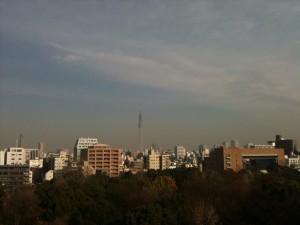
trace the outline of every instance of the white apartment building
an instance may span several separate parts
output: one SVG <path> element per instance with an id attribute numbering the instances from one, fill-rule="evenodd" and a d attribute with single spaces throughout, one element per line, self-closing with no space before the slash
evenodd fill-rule
<path id="1" fill-rule="evenodd" d="M 149 149 L 148 155 L 146 159 L 146 168 L 148 169 L 161 170 L 168 169 L 170 165 L 170 155 L 160 155 L 156 150 L 152 149 L 150 151 Z"/>
<path id="2" fill-rule="evenodd" d="M 182 146 L 175 146 L 174 153 L 175 153 L 175 157 L 178 161 L 179 158 L 184 158 L 186 154 L 186 149 Z"/>
<path id="3" fill-rule="evenodd" d="M 31 159 L 33 160 L 29 160 L 29 167 L 32 168 L 42 168 L 43 166 L 43 159 Z"/>
<path id="4" fill-rule="evenodd" d="M 8 149 L 6 153 L 6 165 L 22 165 L 26 164 L 26 152 L 24 148 L 12 147 Z"/>
<path id="5" fill-rule="evenodd" d="M 289 167 L 293 166 L 299 168 L 300 168 L 300 156 L 291 156 L 293 157 L 289 157 L 285 159 L 286 161 L 286 166 L 290 166 Z"/>
<path id="6" fill-rule="evenodd" d="M 67 167 L 67 164 L 65 159 L 63 158 L 53 158 L 52 161 L 52 167 L 54 171 L 54 172 L 59 170 L 63 170 L 64 167 Z"/>
<path id="7" fill-rule="evenodd" d="M 69 161 L 70 163 L 70 154 L 68 154 L 68 150 L 60 150 L 58 154 L 53 155 L 51 158 L 51 167 L 54 171 L 55 172 L 61 170 L 63 170 L 66 166 L 67 168 Z"/>
<path id="8" fill-rule="evenodd" d="M 90 146 L 97 145 L 98 143 L 98 139 L 96 138 L 89 138 L 80 137 L 82 138 L 78 138 L 74 147 L 74 160 L 78 162 L 80 162 L 80 157 L 81 151 L 82 149 L 86 149 Z"/>

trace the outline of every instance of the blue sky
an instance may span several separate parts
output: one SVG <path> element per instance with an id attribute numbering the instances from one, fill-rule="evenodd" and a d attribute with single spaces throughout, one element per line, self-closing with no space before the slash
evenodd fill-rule
<path id="1" fill-rule="evenodd" d="M 0 1 L 0 6 L 0 140 L 0 148 L 14 145 L 16 137 L 22 132 L 27 147 L 35 147 L 39 141 L 44 142 L 47 150 L 52 151 L 60 147 L 72 148 L 77 137 L 98 137 L 101 142 L 117 147 L 130 147 L 134 150 L 138 145 L 138 112 L 142 111 L 144 122 L 144 141 L 146 146 L 155 143 L 165 148 L 169 148 L 175 145 L 183 145 L 190 149 L 196 149 L 199 144 L 220 144 L 223 140 L 239 139 L 241 143 L 253 142 L 263 144 L 281 134 L 287 138 L 300 139 L 300 1 L 279 1 L 274 0 L 224 1 L 137 0 L 95 1 Z"/>

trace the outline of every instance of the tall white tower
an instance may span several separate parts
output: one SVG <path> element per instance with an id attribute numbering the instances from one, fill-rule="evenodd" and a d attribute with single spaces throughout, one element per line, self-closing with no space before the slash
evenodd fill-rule
<path id="1" fill-rule="evenodd" d="M 140 111 L 139 116 L 139 120 L 138 124 L 139 132 L 139 143 L 138 150 L 139 152 L 143 152 L 144 147 L 143 144 L 143 134 L 142 130 L 143 126 L 142 118 L 142 114 Z"/>

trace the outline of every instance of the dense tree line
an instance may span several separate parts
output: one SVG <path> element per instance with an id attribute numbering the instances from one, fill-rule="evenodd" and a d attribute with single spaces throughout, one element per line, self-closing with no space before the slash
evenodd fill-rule
<path id="1" fill-rule="evenodd" d="M 145 173 L 133 175 L 129 172 L 118 178 L 112 178 L 102 175 L 96 175 L 84 178 L 80 172 L 74 172 L 67 174 L 63 177 L 47 182 L 35 187 L 27 188 L 13 192 L 5 192 L 0 188 L 0 224 L 7 225 L 64 225 L 68 224 L 77 225 L 115 224 L 138 225 L 182 225 L 186 224 L 193 225 L 212 225 L 216 224 L 229 225 L 293 225 L 300 224 L 300 219 L 298 215 L 300 208 L 300 172 L 286 168 L 273 167 L 268 174 L 263 174 L 257 171 L 250 173 L 235 173 L 231 171 L 203 173 L 199 173 L 196 169 L 191 168 L 187 169 L 183 168 L 160 171 L 151 170 Z"/>

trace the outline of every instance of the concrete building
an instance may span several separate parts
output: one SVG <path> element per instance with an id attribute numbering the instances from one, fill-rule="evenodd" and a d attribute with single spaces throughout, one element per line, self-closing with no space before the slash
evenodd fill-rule
<path id="1" fill-rule="evenodd" d="M 38 152 L 39 158 L 43 158 L 44 156 L 44 143 L 43 142 L 39 142 L 38 145 Z"/>
<path id="2" fill-rule="evenodd" d="M 144 168 L 144 160 L 142 159 L 135 159 L 133 162 L 133 167 L 130 168 L 131 171 L 132 169 L 133 174 L 135 174 L 139 172 L 142 172 Z"/>
<path id="3" fill-rule="evenodd" d="M 29 177 L 30 183 L 34 184 L 38 184 L 43 182 L 43 159 L 32 159 L 28 161 L 30 162 L 29 163 L 30 175 Z"/>
<path id="4" fill-rule="evenodd" d="M 175 157 L 177 160 L 181 158 L 184 158 L 186 154 L 186 149 L 182 146 L 175 146 L 174 150 L 175 156 Z"/>
<path id="5" fill-rule="evenodd" d="M 5 190 L 14 190 L 19 188 L 22 187 L 30 185 L 29 175 L 30 171 L 29 169 L 29 165 L 3 165 L 5 166 L 0 166 L 0 185 L 2 185 L 3 186 Z M 19 149 L 21 148 L 16 148 Z"/>
<path id="6" fill-rule="evenodd" d="M 275 147 L 275 143 L 274 145 L 272 144 L 259 144 L 249 143 L 245 145 L 244 148 L 248 148 L 263 149 L 274 149 Z"/>
<path id="7" fill-rule="evenodd" d="M 122 150 L 119 148 L 113 148 L 108 145 L 104 144 L 100 144 L 96 145 L 93 145 L 88 147 L 88 149 L 82 149 L 82 153 L 81 156 L 83 161 L 88 161 L 89 165 L 96 169 L 96 172 L 101 172 L 102 174 L 106 174 L 110 177 L 118 177 L 120 173 L 122 170 L 123 165 L 122 164 Z"/>
<path id="8" fill-rule="evenodd" d="M 232 141 L 231 139 L 231 148 L 239 148 L 240 146 L 239 145 L 239 141 L 237 139 L 233 139 Z"/>
<path id="9" fill-rule="evenodd" d="M 162 170 L 167 169 L 169 168 L 171 163 L 170 159 L 170 155 L 164 154 L 165 155 L 160 155 L 156 150 L 152 149 L 148 151 L 148 156 L 146 156 L 146 160 L 145 165 L 146 165 L 146 169 Z"/>
<path id="10" fill-rule="evenodd" d="M 231 143 L 227 141 L 223 141 L 221 145 L 221 146 L 225 148 L 229 148 L 231 145 L 229 144 Z"/>
<path id="11" fill-rule="evenodd" d="M 146 164 L 147 166 L 148 171 L 150 169 L 159 170 L 160 168 L 160 155 L 148 155 L 148 159 Z"/>
<path id="12" fill-rule="evenodd" d="M 61 170 L 62 170 L 68 166 L 68 165 L 65 158 L 55 157 L 54 156 L 51 160 L 51 168 L 52 168 L 54 172 Z"/>
<path id="13" fill-rule="evenodd" d="M 98 139 L 96 138 L 89 138 L 80 137 L 82 138 L 78 138 L 74 147 L 74 160 L 78 162 L 82 161 L 81 160 L 80 158 L 81 152 L 82 149 L 86 149 L 90 146 L 97 145 L 98 143 Z"/>
<path id="14" fill-rule="evenodd" d="M 43 159 L 31 159 L 33 160 L 29 160 L 29 167 L 32 168 L 42 168 L 43 166 Z"/>
<path id="15" fill-rule="evenodd" d="M 0 150 L 0 165 L 5 165 L 6 163 L 6 150 Z"/>
<path id="16" fill-rule="evenodd" d="M 71 160 L 70 159 L 70 154 L 69 154 L 67 149 L 62 149 L 58 150 L 58 153 L 54 154 L 52 154 L 51 159 L 51 170 L 55 171 L 53 172 L 55 173 L 57 171 L 62 170 L 67 167 L 69 166 Z"/>
<path id="17" fill-rule="evenodd" d="M 297 140 L 289 139 L 285 139 L 280 135 L 276 135 L 275 144 L 275 148 L 283 148 L 284 150 L 284 154 L 288 156 L 290 156 L 297 152 L 298 148 L 297 143 L 298 145 Z"/>
<path id="18" fill-rule="evenodd" d="M 171 165 L 170 156 L 171 155 L 160 155 L 160 169 L 162 170 L 169 169 L 170 165 Z"/>
<path id="19" fill-rule="evenodd" d="M 39 157 L 38 149 L 25 149 L 26 157 L 25 155 L 26 159 L 26 163 L 30 162 L 29 161 L 29 160 L 34 159 L 38 159 Z"/>
<path id="20" fill-rule="evenodd" d="M 269 166 L 275 163 L 281 166 L 285 166 L 284 149 L 261 149 L 247 148 L 249 149 L 243 148 L 226 148 L 220 147 L 215 149 L 210 153 L 210 157 L 205 159 L 204 165 L 206 170 L 215 170 L 222 171 L 227 169 L 231 169 L 236 172 L 242 170 L 249 170 L 253 168 L 256 168 L 260 170 L 265 170 Z"/>
<path id="21" fill-rule="evenodd" d="M 82 168 L 82 172 L 85 177 L 92 175 L 95 175 L 96 173 L 96 169 L 91 165 L 90 165 L 88 161 L 84 161 Z"/>
<path id="22" fill-rule="evenodd" d="M 286 157 L 286 166 L 297 168 L 300 168 L 300 157 L 298 154 L 297 156 L 295 155 L 296 156 Z"/>
<path id="23" fill-rule="evenodd" d="M 12 147 L 6 151 L 6 165 L 22 165 L 26 164 L 26 152 L 24 148 Z"/>

